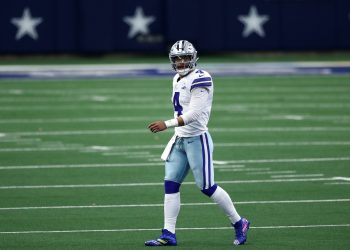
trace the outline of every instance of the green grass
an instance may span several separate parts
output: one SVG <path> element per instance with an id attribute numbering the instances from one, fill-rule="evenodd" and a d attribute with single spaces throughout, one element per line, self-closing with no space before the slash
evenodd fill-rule
<path id="1" fill-rule="evenodd" d="M 145 249 L 142 242 L 158 236 L 163 222 L 163 167 L 159 157 L 165 144 L 171 136 L 171 131 L 152 135 L 147 129 L 147 124 L 157 119 L 169 119 L 172 115 L 170 99 L 171 84 L 168 78 L 147 79 L 79 80 L 0 80 L 0 249 Z M 215 145 L 214 160 L 232 162 L 225 165 L 216 164 L 215 179 L 232 197 L 240 214 L 252 221 L 248 242 L 242 249 L 349 249 L 350 200 L 349 181 L 332 177 L 350 177 L 349 163 L 350 151 L 350 76 L 247 77 L 222 78 L 214 76 L 215 86 L 214 104 L 209 126 Z M 216 205 L 189 205 L 188 203 L 206 203 L 211 201 L 192 184 L 193 178 L 190 173 L 181 189 L 182 206 L 177 226 L 178 249 L 228 249 L 232 247 L 233 233 L 225 216 Z M 123 229 L 154 229 L 135 231 L 90 231 L 95 230 L 119 230 Z M 98 207 L 102 205 L 134 205 L 131 207 Z M 50 231 L 89 230 L 86 232 L 50 232 Z M 60 206 L 96 206 L 77 208 L 64 208 Z M 155 206 L 139 207 L 138 204 L 159 204 Z M 201 230 L 184 230 L 180 228 L 208 228 Z M 140 186 L 128 186 L 131 182 Z M 9 235 L 2 232 L 18 232 Z M 106 187 L 105 184 L 120 185 Z"/>

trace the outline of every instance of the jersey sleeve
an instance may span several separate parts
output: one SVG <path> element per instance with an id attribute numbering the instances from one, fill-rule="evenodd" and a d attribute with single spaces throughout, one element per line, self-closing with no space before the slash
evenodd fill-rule
<path id="1" fill-rule="evenodd" d="M 183 118 L 185 125 L 186 125 L 195 121 L 200 117 L 206 107 L 205 106 L 207 102 L 209 95 L 208 91 L 203 89 L 197 88 L 195 88 L 192 92 L 191 99 L 189 107 L 189 110 L 181 116 Z"/>
<path id="2" fill-rule="evenodd" d="M 198 70 L 194 73 L 196 73 L 195 77 L 192 82 L 190 90 L 191 91 L 197 88 L 207 88 L 209 89 L 213 84 L 212 78 L 208 72 L 202 70 Z"/>

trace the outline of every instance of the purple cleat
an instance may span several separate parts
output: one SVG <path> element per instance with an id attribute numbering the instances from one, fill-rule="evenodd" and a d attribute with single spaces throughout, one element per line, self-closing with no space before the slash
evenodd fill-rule
<path id="1" fill-rule="evenodd" d="M 145 244 L 145 246 L 176 246 L 177 244 L 176 235 L 165 229 L 162 229 L 162 234 L 158 239 L 146 241 Z"/>
<path id="2" fill-rule="evenodd" d="M 242 245 L 246 242 L 247 238 L 247 234 L 250 224 L 250 223 L 247 219 L 243 218 L 240 219 L 242 220 L 240 220 L 233 225 L 234 224 L 232 224 L 235 229 L 235 239 L 233 242 L 234 245 Z"/>

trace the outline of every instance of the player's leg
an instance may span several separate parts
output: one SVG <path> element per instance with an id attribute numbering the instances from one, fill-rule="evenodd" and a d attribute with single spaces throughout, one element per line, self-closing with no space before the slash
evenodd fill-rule
<path id="1" fill-rule="evenodd" d="M 247 229 L 245 229 L 247 225 L 243 228 L 240 226 L 242 221 L 245 222 L 240 216 L 237 212 L 230 197 L 227 192 L 215 183 L 214 179 L 213 156 L 213 143 L 210 134 L 207 132 L 192 140 L 188 140 L 186 145 L 187 147 L 186 151 L 191 169 L 193 172 L 196 183 L 203 193 L 209 197 L 222 208 L 225 213 L 228 217 L 231 223 L 236 228 L 236 235 L 238 230 L 247 230 L 249 228 L 249 224 Z M 243 237 L 235 238 L 239 240 L 239 244 L 243 244 L 246 238 L 246 234 L 244 234 Z"/>
<path id="2" fill-rule="evenodd" d="M 188 173 L 189 167 L 187 157 L 185 152 L 183 149 L 183 139 L 178 138 L 165 164 L 165 178 L 164 187 L 165 191 L 164 206 L 164 228 L 168 230 L 173 233 L 175 233 L 176 220 L 180 210 L 180 186 L 183 181 Z"/>
<path id="3" fill-rule="evenodd" d="M 169 156 L 167 161 L 165 163 L 165 171 L 164 192 L 165 190 L 164 199 L 164 227 L 162 231 L 162 235 L 158 239 L 145 242 L 145 246 L 168 246 L 177 245 L 175 231 L 177 218 L 180 210 L 180 186 L 187 174 L 189 169 L 187 158 L 185 153 L 182 149 L 182 139 L 177 139 Z"/>
<path id="4" fill-rule="evenodd" d="M 230 197 L 225 190 L 224 190 L 214 182 L 213 155 L 213 143 L 209 133 L 207 132 L 192 139 L 187 139 L 187 154 L 190 166 L 195 178 L 196 184 L 201 190 L 203 193 L 212 199 L 223 209 L 230 220 L 233 224 L 241 219 L 234 206 Z"/>

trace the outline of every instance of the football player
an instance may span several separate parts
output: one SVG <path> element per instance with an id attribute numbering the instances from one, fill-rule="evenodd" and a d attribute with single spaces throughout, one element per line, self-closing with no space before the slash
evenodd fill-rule
<path id="1" fill-rule="evenodd" d="M 172 101 L 174 108 L 174 118 L 166 121 L 155 121 L 149 124 L 148 128 L 154 133 L 162 131 L 169 128 L 175 128 L 175 134 L 166 146 L 161 158 L 165 161 L 165 176 L 164 186 L 165 190 L 164 203 L 164 227 L 159 238 L 145 242 L 145 246 L 172 246 L 177 245 L 175 230 L 176 223 L 180 208 L 180 187 L 190 169 L 192 171 L 196 184 L 201 191 L 221 207 L 229 219 L 235 231 L 234 245 L 243 245 L 246 241 L 250 222 L 238 214 L 229 195 L 219 186 L 214 182 L 213 155 L 213 143 L 207 127 L 210 115 L 212 104 L 214 88 L 213 80 L 210 74 L 203 70 L 196 68 L 197 59 L 197 52 L 192 44 L 185 40 L 179 40 L 170 49 L 169 57 L 172 67 L 177 73 L 173 79 L 173 86 Z"/>

